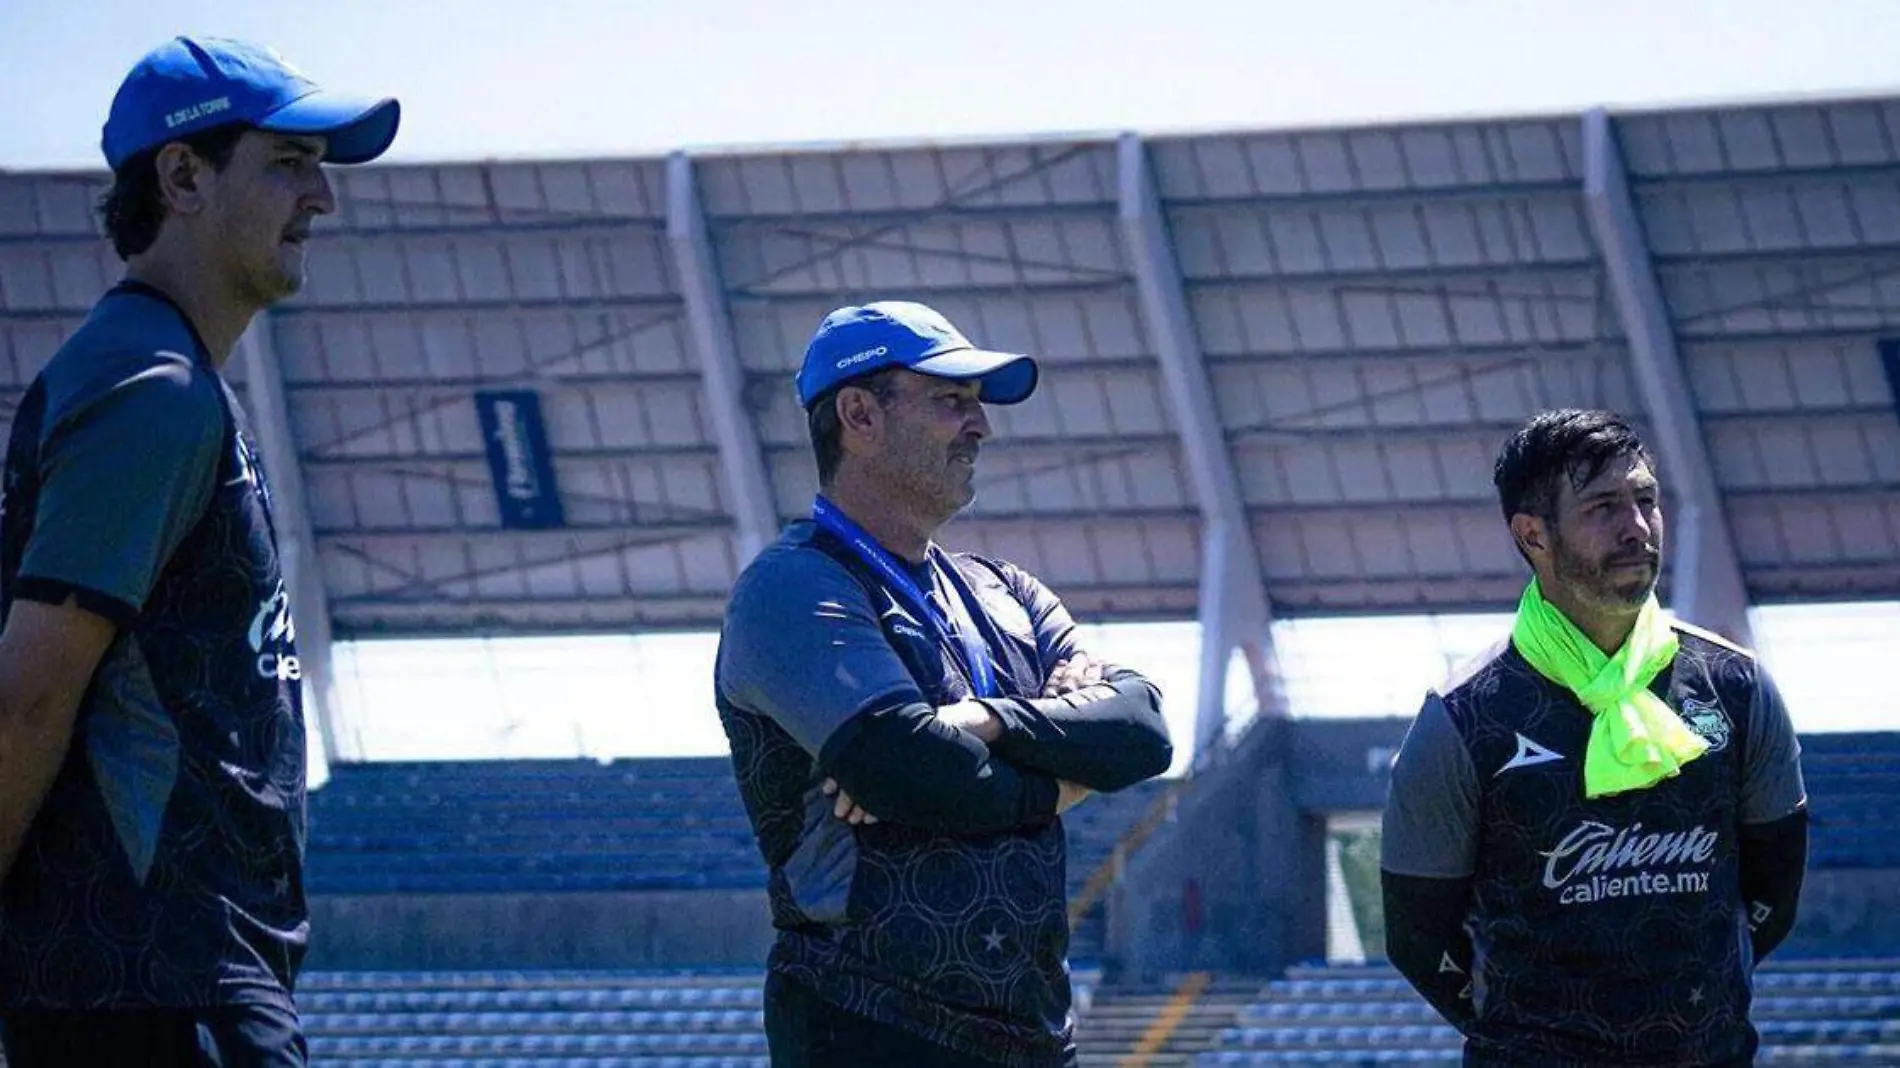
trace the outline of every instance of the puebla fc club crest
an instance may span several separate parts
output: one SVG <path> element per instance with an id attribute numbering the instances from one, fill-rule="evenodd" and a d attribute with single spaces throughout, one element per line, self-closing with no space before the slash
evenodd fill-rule
<path id="1" fill-rule="evenodd" d="M 1712 753 L 1724 750 L 1730 739 L 1731 725 L 1725 711 L 1717 701 L 1704 702 L 1689 697 L 1682 703 L 1682 714 L 1690 729 L 1708 744 L 1708 751 Z"/>

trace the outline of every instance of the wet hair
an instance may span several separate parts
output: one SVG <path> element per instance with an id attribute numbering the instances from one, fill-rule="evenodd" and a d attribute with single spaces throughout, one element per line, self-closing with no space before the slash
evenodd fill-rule
<path id="1" fill-rule="evenodd" d="M 1650 454 L 1633 428 L 1621 417 L 1609 411 L 1566 409 L 1543 412 L 1531 418 L 1506 441 L 1496 461 L 1493 479 L 1507 523 L 1516 514 L 1529 514 L 1554 523 L 1561 490 L 1560 478 L 1568 480 L 1575 491 L 1599 476 L 1612 461 L 1631 455 L 1654 467 Z"/>
<path id="2" fill-rule="evenodd" d="M 113 184 L 100 200 L 98 208 L 104 227 L 118 257 L 126 260 L 147 250 L 156 240 L 166 216 L 166 209 L 157 174 L 157 157 L 168 142 L 129 156 L 114 173 Z M 228 165 L 242 136 L 250 127 L 231 123 L 176 139 L 209 163 L 213 170 L 221 173 Z"/>
<path id="3" fill-rule="evenodd" d="M 864 376 L 849 380 L 815 398 L 807 411 L 809 433 L 818 468 L 820 486 L 829 485 L 842 461 L 842 427 L 837 412 L 835 400 L 840 390 L 847 387 L 864 389 L 870 392 L 882 403 L 889 400 L 895 388 L 895 373 L 902 368 L 888 367 Z"/>

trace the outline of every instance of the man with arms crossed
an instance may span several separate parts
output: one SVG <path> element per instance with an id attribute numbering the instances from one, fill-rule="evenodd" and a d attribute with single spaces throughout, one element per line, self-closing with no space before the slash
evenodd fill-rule
<path id="1" fill-rule="evenodd" d="M 1803 873 L 1807 816 L 1796 739 L 1780 696 L 1754 657 L 1720 637 L 1668 617 L 1653 596 L 1665 539 L 1659 484 L 1650 455 L 1629 425 L 1607 412 L 1555 411 L 1534 417 L 1505 444 L 1494 477 L 1513 540 L 1536 574 L 1521 600 L 1512 635 L 1428 697 L 1397 756 L 1384 824 L 1382 861 L 1389 957 L 1421 994 L 1466 1036 L 1465 1064 L 1565 1066 L 1726 1066 L 1751 1064 L 1758 1037 L 1748 1018 L 1753 968 L 1792 927 Z"/>
<path id="2" fill-rule="evenodd" d="M 148 53 L 122 83 L 104 130 L 103 148 L 115 182 L 103 205 L 106 229 L 128 270 L 38 376 L 16 410 L 6 461 L 0 564 L 5 622 L 0 637 L 0 1026 L 11 1068 L 129 1065 L 301 1066 L 307 1058 L 291 995 L 309 926 L 303 891 L 305 749 L 294 630 L 271 522 L 271 499 L 240 409 L 219 371 L 256 313 L 299 289 L 312 218 L 336 207 L 321 164 L 367 162 L 388 148 L 400 119 L 395 101 L 345 99 L 323 91 L 268 50 L 236 41 L 177 38 Z"/>
<path id="3" fill-rule="evenodd" d="M 931 308 L 895 300 L 834 311 L 811 342 L 796 383 L 819 461 L 821 489 L 811 521 L 796 523 L 744 571 L 731 596 L 716 669 L 717 700 L 744 800 L 770 871 L 769 892 L 778 938 L 770 956 L 764 1009 L 774 1068 L 1055 1068 L 1076 1063 L 1066 953 L 1065 837 L 1059 815 L 1092 790 L 1113 791 L 1162 773 L 1172 757 L 1157 690 L 1137 673 L 1089 660 L 1063 604 L 1033 577 L 1008 563 L 946 552 L 932 542 L 940 527 L 973 499 L 974 462 L 989 431 L 984 405 L 1022 402 L 1036 386 L 1037 366 L 1027 357 L 979 351 Z"/>

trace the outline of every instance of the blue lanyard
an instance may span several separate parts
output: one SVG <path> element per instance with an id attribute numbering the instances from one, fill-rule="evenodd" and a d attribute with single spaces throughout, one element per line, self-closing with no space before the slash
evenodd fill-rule
<path id="1" fill-rule="evenodd" d="M 814 498 L 812 517 L 815 523 L 850 546 L 863 562 L 872 568 L 895 597 L 901 598 L 917 618 L 930 621 L 940 644 L 955 653 L 967 671 L 977 697 L 991 697 L 1000 695 L 987 645 L 979 633 L 968 633 L 975 628 L 959 628 L 924 594 L 908 571 L 897 563 L 878 542 L 821 494 Z M 962 597 L 953 584 L 945 582 L 947 596 Z"/>

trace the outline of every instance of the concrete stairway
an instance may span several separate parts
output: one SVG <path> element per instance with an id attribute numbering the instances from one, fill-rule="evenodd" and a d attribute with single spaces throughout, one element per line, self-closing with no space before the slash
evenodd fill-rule
<path id="1" fill-rule="evenodd" d="M 1235 1026 L 1241 1008 L 1258 1000 L 1263 986 L 1258 979 L 1224 980 L 1197 973 L 1160 986 L 1097 990 L 1092 1004 L 1078 1023 L 1078 1041 L 1082 1068 L 1187 1068 L 1196 1052 L 1212 1048 L 1222 1030 Z"/>

